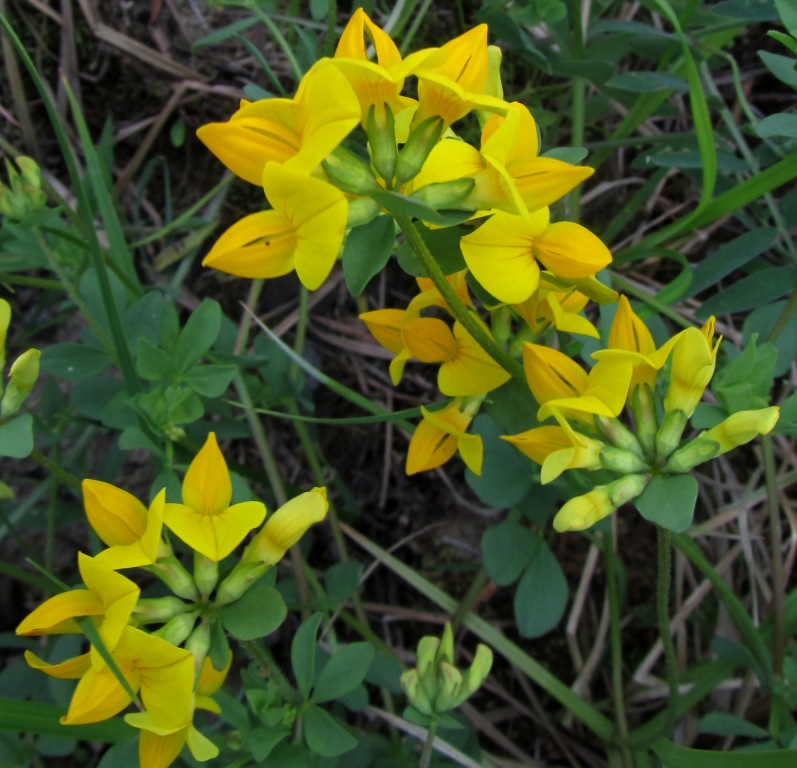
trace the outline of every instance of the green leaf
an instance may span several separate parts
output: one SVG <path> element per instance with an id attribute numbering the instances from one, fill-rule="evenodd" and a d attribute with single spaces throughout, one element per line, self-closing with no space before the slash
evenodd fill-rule
<path id="1" fill-rule="evenodd" d="M 183 380 L 193 391 L 202 396 L 211 398 L 220 397 L 225 393 L 238 371 L 237 366 L 211 365 L 202 365 L 191 368 L 183 374 Z"/>
<path id="2" fill-rule="evenodd" d="M 175 353 L 175 362 L 178 370 L 183 371 L 196 362 L 208 351 L 216 340 L 221 329 L 222 314 L 220 306 L 215 300 L 206 299 L 190 316 L 180 335 Z"/>
<path id="3" fill-rule="evenodd" d="M 137 735 L 135 737 L 119 743 L 112 746 L 103 756 L 96 768 L 139 768 L 140 764 L 138 755 L 139 739 Z"/>
<path id="4" fill-rule="evenodd" d="M 18 416 L 0 425 L 0 456 L 4 456 L 17 459 L 29 456 L 34 447 L 33 434 L 33 419 L 31 414 L 26 413 Z"/>
<path id="5" fill-rule="evenodd" d="M 352 558 L 334 565 L 325 573 L 324 578 L 327 594 L 331 609 L 336 609 L 352 596 L 359 586 L 359 581 L 363 571 L 363 564 Z"/>
<path id="6" fill-rule="evenodd" d="M 283 728 L 269 728 L 262 725 L 251 730 L 246 737 L 246 746 L 257 763 L 264 761 L 278 744 L 291 734 L 290 730 Z"/>
<path id="7" fill-rule="evenodd" d="M 529 529 L 513 521 L 508 520 L 490 528 L 482 535 L 481 546 L 485 569 L 492 580 L 500 586 L 505 586 L 514 582 L 529 563 L 533 555 L 536 544 L 535 536 Z"/>
<path id="8" fill-rule="evenodd" d="M 330 657 L 321 672 L 315 685 L 311 699 L 315 703 L 322 703 L 336 699 L 355 689 L 364 680 L 374 654 L 374 650 L 371 644 L 366 642 L 356 642 L 348 645 L 339 650 Z"/>
<path id="9" fill-rule="evenodd" d="M 733 752 L 719 752 L 686 748 L 677 745 L 661 737 L 652 744 L 652 749 L 661 760 L 664 768 L 792 768 L 795 764 L 795 752 L 790 750 L 743 751 Z"/>
<path id="10" fill-rule="evenodd" d="M 446 220 L 444 216 L 425 204 L 408 196 L 386 190 L 371 193 L 371 197 L 387 210 L 397 215 L 419 220 L 434 224 L 445 224 Z"/>
<path id="11" fill-rule="evenodd" d="M 722 368 L 716 376 L 711 388 L 720 403 L 728 413 L 761 408 L 768 406 L 774 377 L 774 370 L 778 353 L 774 345 L 767 343 L 757 346 L 757 335 L 754 335 L 741 353 Z"/>
<path id="12" fill-rule="evenodd" d="M 535 473 L 529 460 L 510 444 L 500 439 L 501 430 L 494 420 L 485 414 L 481 414 L 474 420 L 471 432 L 481 435 L 484 446 L 482 476 L 478 476 L 466 469 L 466 481 L 483 503 L 499 508 L 509 508 L 521 501 L 533 484 Z"/>
<path id="13" fill-rule="evenodd" d="M 684 298 L 691 298 L 707 288 L 715 286 L 724 277 L 766 251 L 771 248 L 778 238 L 778 231 L 774 228 L 759 228 L 750 231 L 722 245 L 709 256 L 696 265 L 691 285 Z"/>
<path id="14" fill-rule="evenodd" d="M 775 433 L 789 435 L 797 435 L 797 392 L 795 392 L 781 405 L 780 417 L 774 429 Z"/>
<path id="15" fill-rule="evenodd" d="M 797 38 L 797 8 L 791 0 L 774 0 L 777 11 L 781 21 L 786 29 L 792 37 Z"/>
<path id="16" fill-rule="evenodd" d="M 763 119 L 755 125 L 755 131 L 758 136 L 762 138 L 780 137 L 797 138 L 797 115 L 791 114 L 781 113 L 779 114 L 771 115 Z"/>
<path id="17" fill-rule="evenodd" d="M 138 374 L 143 378 L 149 381 L 171 381 L 176 375 L 174 357 L 165 351 L 155 346 L 145 339 L 140 338 L 137 346 L 136 367 Z"/>
<path id="18" fill-rule="evenodd" d="M 787 300 L 782 300 L 754 309 L 745 320 L 743 326 L 743 335 L 746 345 L 756 333 L 760 338 L 769 339 L 775 325 L 780 319 L 787 307 Z M 776 338 L 772 341 L 777 351 L 777 358 L 774 368 L 775 377 L 782 375 L 788 371 L 797 356 L 797 314 L 792 313 L 785 324 L 781 326 Z"/>
<path id="19" fill-rule="evenodd" d="M 58 378 L 69 381 L 77 381 L 95 377 L 112 365 L 112 361 L 105 350 L 84 344 L 70 343 L 65 343 L 43 347 L 40 362 L 42 370 Z"/>
<path id="20" fill-rule="evenodd" d="M 312 751 L 321 756 L 329 758 L 337 756 L 349 751 L 357 746 L 357 740 L 323 709 L 314 705 L 310 705 L 304 714 L 304 733 L 307 744 Z"/>
<path id="21" fill-rule="evenodd" d="M 741 736 L 753 738 L 768 738 L 769 734 L 767 730 L 730 713 L 724 712 L 711 712 L 702 717 L 698 726 L 698 732 L 714 734 L 725 736 Z"/>
<path id="22" fill-rule="evenodd" d="M 304 698 L 308 699 L 315 673 L 315 660 L 316 638 L 323 613 L 317 612 L 304 621 L 294 636 L 291 647 L 291 664 L 298 687 Z"/>
<path id="23" fill-rule="evenodd" d="M 687 91 L 688 83 L 681 78 L 662 72 L 644 71 L 622 73 L 611 78 L 605 83 L 606 87 L 618 89 L 636 93 L 649 93 L 664 90 Z"/>
<path id="24" fill-rule="evenodd" d="M 429 248 L 435 260 L 445 274 L 449 275 L 462 270 L 466 267 L 460 244 L 461 237 L 465 234 L 464 228 L 454 227 L 432 230 L 419 224 L 418 231 Z M 409 243 L 405 240 L 399 247 L 397 254 L 399 264 L 404 271 L 415 277 L 424 277 L 428 275 L 414 253 Z"/>
<path id="25" fill-rule="evenodd" d="M 674 476 L 654 478 L 635 502 L 637 509 L 644 518 L 669 530 L 679 533 L 688 529 L 692 522 L 698 490 L 698 483 L 692 475 L 676 475 Z"/>
<path id="26" fill-rule="evenodd" d="M 556 147 L 544 152 L 542 156 L 560 160 L 575 165 L 580 163 L 588 156 L 588 150 L 583 147 Z"/>
<path id="27" fill-rule="evenodd" d="M 395 246 L 395 237 L 394 220 L 392 216 L 382 215 L 370 222 L 352 230 L 347 237 L 342 256 L 342 265 L 348 290 L 354 296 L 361 294 L 371 279 L 385 267 Z"/>
<path id="28" fill-rule="evenodd" d="M 710 316 L 746 311 L 764 305 L 789 293 L 797 281 L 797 267 L 782 266 L 763 269 L 735 282 L 703 303 L 696 313 L 697 317 L 702 320 Z"/>
<path id="29" fill-rule="evenodd" d="M 770 71 L 778 80 L 791 87 L 797 89 L 797 69 L 795 69 L 795 60 L 791 57 L 785 56 L 764 51 L 758 51 L 758 55 Z"/>
<path id="30" fill-rule="evenodd" d="M 514 610 L 517 627 L 521 635 L 528 638 L 540 637 L 554 628 L 560 621 L 566 608 L 569 590 L 564 575 L 558 562 L 548 546 L 538 534 L 532 534 L 534 539 L 530 563 L 520 580 L 515 593 Z"/>
<path id="31" fill-rule="evenodd" d="M 247 641 L 264 637 L 275 631 L 286 619 L 287 608 L 280 594 L 273 588 L 257 581 L 239 600 L 223 607 L 219 613 L 219 617 L 227 631 L 239 640 Z"/>

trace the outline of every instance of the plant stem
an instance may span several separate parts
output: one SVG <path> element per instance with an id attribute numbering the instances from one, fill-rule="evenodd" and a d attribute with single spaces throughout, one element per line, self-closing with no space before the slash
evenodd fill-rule
<path id="1" fill-rule="evenodd" d="M 465 306 L 447 280 L 442 270 L 435 260 L 413 222 L 406 216 L 394 215 L 404 235 L 430 278 L 457 320 L 486 352 L 515 379 L 525 387 L 528 386 L 523 366 L 503 349 L 478 322 L 476 318 Z"/>
<path id="2" fill-rule="evenodd" d="M 277 687 L 286 702 L 293 704 L 300 704 L 303 699 L 290 683 L 271 655 L 270 651 L 260 641 L 253 640 L 249 641 L 238 641 L 259 669 L 264 678 L 272 681 Z"/>
<path id="3" fill-rule="evenodd" d="M 35 461 L 58 480 L 71 488 L 80 491 L 81 485 L 80 479 L 71 473 L 64 469 L 57 463 L 40 453 L 38 450 L 34 449 L 30 454 L 30 458 Z"/>
<path id="4" fill-rule="evenodd" d="M 427 737 L 421 756 L 419 764 L 419 768 L 428 768 L 433 751 L 433 747 L 437 729 L 437 721 L 433 720 L 430 725 L 428 730 Z"/>
<path id="5" fill-rule="evenodd" d="M 622 655 L 622 641 L 620 625 L 620 601 L 614 536 L 605 535 L 602 540 L 607 582 L 606 587 L 609 607 L 612 666 L 611 672 L 614 713 L 622 764 L 628 768 L 634 765 L 633 757 L 629 747 L 629 731 L 625 708 L 624 695 Z"/>
<path id="6" fill-rule="evenodd" d="M 665 735 L 670 738 L 674 728 L 679 694 L 678 682 L 677 658 L 670 629 L 669 604 L 671 560 L 671 532 L 661 526 L 657 526 L 658 558 L 657 611 L 659 630 L 665 656 L 669 691 Z"/>

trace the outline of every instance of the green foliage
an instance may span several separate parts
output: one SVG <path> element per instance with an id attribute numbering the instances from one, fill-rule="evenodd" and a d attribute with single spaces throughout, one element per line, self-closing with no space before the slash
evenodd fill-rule
<path id="1" fill-rule="evenodd" d="M 671 531 L 679 533 L 688 529 L 693 520 L 698 491 L 697 480 L 691 475 L 676 475 L 668 477 L 653 478 L 634 504 L 644 518 Z"/>

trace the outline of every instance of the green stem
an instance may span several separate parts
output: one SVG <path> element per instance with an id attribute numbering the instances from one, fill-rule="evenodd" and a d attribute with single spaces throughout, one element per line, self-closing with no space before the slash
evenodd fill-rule
<path id="1" fill-rule="evenodd" d="M 611 672 L 614 712 L 622 764 L 627 768 L 631 768 L 635 764 L 629 747 L 629 732 L 624 698 L 622 640 L 620 624 L 620 610 L 619 587 L 617 568 L 617 556 L 614 545 L 614 537 L 607 535 L 602 538 L 607 583 L 606 587 L 609 607 L 611 652 L 612 667 Z"/>
<path id="2" fill-rule="evenodd" d="M 688 535 L 676 533 L 672 535 L 672 542 L 707 579 L 717 592 L 720 599 L 734 623 L 744 643 L 753 655 L 759 665 L 761 674 L 766 678 L 770 674 L 768 654 L 766 646 L 762 638 L 744 607 L 725 581 L 718 573 L 694 541 Z"/>
<path id="3" fill-rule="evenodd" d="M 335 50 L 337 36 L 335 26 L 337 15 L 337 4 L 336 0 L 328 0 L 327 21 L 325 44 L 325 53 L 327 57 L 333 57 Z"/>
<path id="4" fill-rule="evenodd" d="M 669 604 L 671 560 L 671 534 L 669 530 L 661 526 L 657 526 L 658 558 L 657 605 L 658 622 L 666 663 L 669 692 L 665 736 L 670 737 L 674 728 L 678 702 L 678 674 L 676 653 L 670 629 Z"/>
<path id="5" fill-rule="evenodd" d="M 442 270 L 435 260 L 413 222 L 406 216 L 395 215 L 395 219 L 426 272 L 445 301 L 456 319 L 486 352 L 515 379 L 525 387 L 528 386 L 523 366 L 503 349 L 478 322 L 476 318 L 465 306 L 447 280 Z"/>
<path id="6" fill-rule="evenodd" d="M 80 491 L 81 487 L 81 480 L 76 476 L 64 469 L 57 463 L 40 453 L 38 450 L 34 449 L 29 457 L 34 460 L 55 478 L 66 485 L 76 490 Z"/>
<path id="7" fill-rule="evenodd" d="M 296 705 L 302 703 L 302 697 L 292 686 L 272 656 L 270 652 L 262 642 L 254 640 L 250 641 L 238 641 L 256 665 L 264 679 L 272 681 L 277 687 L 286 702 Z"/>
<path id="8" fill-rule="evenodd" d="M 419 763 L 419 768 L 428 768 L 431 758 L 433 752 L 434 742 L 438 725 L 436 720 L 433 720 L 430 725 L 428 730 L 427 737 Z"/>
<path id="9" fill-rule="evenodd" d="M 454 633 L 458 632 L 466 617 L 471 611 L 479 596 L 489 580 L 485 567 L 481 567 L 465 595 L 460 602 L 454 615 L 451 620 L 451 626 Z"/>

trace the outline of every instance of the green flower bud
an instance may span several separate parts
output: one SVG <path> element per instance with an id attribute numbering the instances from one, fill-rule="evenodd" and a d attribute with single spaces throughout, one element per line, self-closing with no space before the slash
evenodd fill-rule
<path id="1" fill-rule="evenodd" d="M 9 304 L 5 299 L 0 299 L 0 374 L 5 364 L 5 345 L 7 333 L 11 317 L 11 309 Z M 3 390 L 2 383 L 0 383 L 0 394 Z"/>
<path id="2" fill-rule="evenodd" d="M 212 560 L 197 552 L 194 552 L 194 579 L 201 596 L 206 599 L 212 592 L 218 581 L 218 562 Z"/>
<path id="3" fill-rule="evenodd" d="M 395 121 L 391 108 L 385 104 L 381 109 L 377 110 L 375 104 L 370 107 L 365 124 L 365 129 L 371 153 L 371 159 L 374 167 L 389 188 L 392 185 L 395 173 L 398 154 L 395 131 Z"/>
<path id="4" fill-rule="evenodd" d="M 38 166 L 32 158 L 20 156 L 15 161 L 20 170 L 19 174 L 14 166 L 6 158 L 6 166 L 10 184 L 10 188 L 0 182 L 0 214 L 4 215 L 13 220 L 20 220 L 29 214 L 40 210 L 46 203 L 46 195 L 41 190 L 41 174 Z"/>
<path id="5" fill-rule="evenodd" d="M 714 458 L 721 453 L 720 446 L 717 442 L 698 437 L 683 446 L 671 454 L 663 468 L 664 472 L 672 474 L 680 474 L 688 472 L 696 466 Z"/>
<path id="6" fill-rule="evenodd" d="M 366 196 L 375 191 L 381 190 L 369 164 L 339 145 L 322 163 L 324 170 L 331 182 L 341 190 L 350 194 Z"/>
<path id="7" fill-rule="evenodd" d="M 437 698 L 434 704 L 436 712 L 441 713 L 454 709 L 462 703 L 461 692 L 463 679 L 462 674 L 454 665 L 443 660 L 439 665 L 439 690 Z"/>
<path id="8" fill-rule="evenodd" d="M 600 432 L 603 437 L 616 447 L 632 453 L 641 459 L 645 460 L 645 454 L 636 435 L 617 418 L 598 417 L 595 419 Z"/>
<path id="9" fill-rule="evenodd" d="M 479 644 L 471 666 L 463 673 L 462 696 L 462 701 L 469 697 L 479 689 L 488 675 L 492 666 L 493 658 L 493 654 L 490 648 L 482 644 Z"/>
<path id="10" fill-rule="evenodd" d="M 412 193 L 412 197 L 416 199 L 435 210 L 446 210 L 459 208 L 473 189 L 475 185 L 475 180 L 468 178 L 428 184 Z"/>
<path id="11" fill-rule="evenodd" d="M 627 474 L 643 472 L 648 468 L 647 462 L 635 454 L 624 449 L 609 445 L 607 445 L 600 451 L 600 463 L 603 468 L 618 474 Z"/>
<path id="12" fill-rule="evenodd" d="M 193 578 L 174 555 L 159 560 L 151 566 L 146 566 L 145 570 L 151 572 L 167 585 L 174 594 L 191 602 L 199 601 L 200 596 Z"/>
<path id="13" fill-rule="evenodd" d="M 159 598 L 150 598 L 140 599 L 133 610 L 133 614 L 138 624 L 163 623 L 174 617 L 186 613 L 192 607 L 175 596 L 166 596 Z"/>
<path id="14" fill-rule="evenodd" d="M 688 418 L 687 414 L 683 410 L 677 409 L 666 413 L 656 435 L 656 453 L 657 459 L 661 462 L 665 462 L 675 449 L 679 446 Z"/>
<path id="15" fill-rule="evenodd" d="M 431 151 L 441 138 L 444 128 L 444 121 L 435 115 L 428 118 L 413 128 L 398 158 L 396 169 L 396 184 L 401 186 L 416 176 L 420 171 Z"/>
<path id="16" fill-rule="evenodd" d="M 368 223 L 377 217 L 381 211 L 381 205 L 369 197 L 358 197 L 349 201 L 348 206 L 347 229 L 351 229 Z"/>
<path id="17" fill-rule="evenodd" d="M 651 458 L 655 456 L 656 436 L 658 425 L 655 398 L 649 385 L 645 384 L 634 388 L 630 396 L 629 400 L 636 422 L 637 430 L 637 438 L 643 450 L 644 454 Z"/>
<path id="18" fill-rule="evenodd" d="M 36 349 L 29 349 L 17 358 L 9 372 L 9 383 L 0 405 L 0 417 L 7 417 L 14 414 L 24 402 L 30 393 L 39 375 L 39 363 L 41 352 Z"/>
<path id="19" fill-rule="evenodd" d="M 189 651 L 194 657 L 194 662 L 195 674 L 198 675 L 202 668 L 205 659 L 209 651 L 211 639 L 210 626 L 208 619 L 203 619 L 199 625 L 192 631 L 185 641 L 185 649 Z"/>
<path id="20" fill-rule="evenodd" d="M 214 603 L 220 607 L 236 601 L 272 566 L 260 563 L 239 561 L 228 576 L 223 580 L 217 591 Z"/>
<path id="21" fill-rule="evenodd" d="M 432 703 L 428 696 L 421 686 L 418 671 L 417 669 L 409 669 L 402 674 L 400 680 L 401 687 L 411 704 L 422 713 L 430 716 L 434 714 Z"/>
<path id="22" fill-rule="evenodd" d="M 176 646 L 179 646 L 187 640 L 192 634 L 197 617 L 194 612 L 174 616 L 165 623 L 163 627 L 151 633 L 167 641 Z"/>

